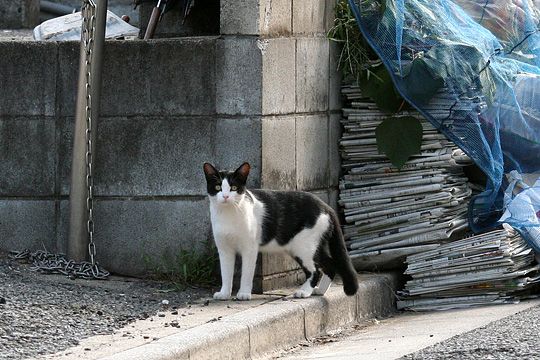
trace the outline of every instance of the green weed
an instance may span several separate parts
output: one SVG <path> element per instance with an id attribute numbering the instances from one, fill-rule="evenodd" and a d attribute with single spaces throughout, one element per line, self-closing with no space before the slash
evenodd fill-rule
<path id="1" fill-rule="evenodd" d="M 202 287 L 210 287 L 217 284 L 217 271 L 219 260 L 216 250 L 212 247 L 208 247 L 203 251 L 198 251 L 194 249 L 181 249 L 176 253 L 165 252 L 159 260 L 147 255 L 144 256 L 144 261 L 147 269 L 152 279 L 171 283 L 172 287 L 177 290 L 183 290 L 187 288 Z"/>

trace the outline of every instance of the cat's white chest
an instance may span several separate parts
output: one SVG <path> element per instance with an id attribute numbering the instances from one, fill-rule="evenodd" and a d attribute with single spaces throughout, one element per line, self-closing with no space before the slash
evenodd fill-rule
<path id="1" fill-rule="evenodd" d="M 258 225 L 253 212 L 253 207 L 248 204 L 245 204 L 241 207 L 222 207 L 210 206 L 211 220 L 214 237 L 217 243 L 227 243 L 230 245 L 234 244 L 239 246 L 244 242 L 256 238 Z"/>

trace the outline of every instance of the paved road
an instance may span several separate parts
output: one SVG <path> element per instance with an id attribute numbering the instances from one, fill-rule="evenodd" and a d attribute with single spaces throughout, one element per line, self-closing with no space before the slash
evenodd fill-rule
<path id="1" fill-rule="evenodd" d="M 472 359 L 540 359 L 540 300 L 533 300 L 514 305 L 505 305 L 462 310 L 424 313 L 405 313 L 363 328 L 346 331 L 344 336 L 332 337 L 330 343 L 323 344 L 325 339 L 311 346 L 303 346 L 273 357 L 284 360 L 315 359 L 349 360 L 356 359 L 382 360 L 393 359 L 449 359 L 453 360 Z"/>

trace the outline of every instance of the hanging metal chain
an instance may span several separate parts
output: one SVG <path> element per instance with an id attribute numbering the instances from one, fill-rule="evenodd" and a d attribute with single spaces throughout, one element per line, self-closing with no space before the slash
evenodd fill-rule
<path id="1" fill-rule="evenodd" d="M 92 0 L 84 0 L 82 8 L 82 33 L 81 38 L 84 48 L 84 75 L 85 79 L 84 96 L 85 100 L 84 109 L 86 124 L 85 139 L 86 188 L 87 192 L 86 200 L 87 220 L 86 226 L 88 234 L 88 250 L 90 261 L 77 262 L 69 260 L 62 254 L 53 254 L 46 251 L 37 251 L 32 253 L 28 250 L 10 252 L 10 259 L 32 263 L 32 270 L 46 273 L 63 274 L 72 278 L 99 279 L 105 279 L 111 274 L 99 266 L 96 260 L 96 247 L 94 241 L 93 194 L 93 166 L 92 135 L 95 130 L 92 115 L 92 76 L 96 23 L 96 2 Z"/>
<path id="2" fill-rule="evenodd" d="M 87 227 L 89 244 L 88 247 L 91 265 L 95 265 L 96 246 L 93 240 L 94 230 L 93 207 L 93 174 L 92 131 L 94 131 L 92 120 L 92 105 L 91 86 L 92 58 L 94 46 L 94 40 L 96 21 L 96 3 L 92 0 L 85 0 L 83 6 L 82 13 L 83 17 L 82 36 L 84 43 L 85 52 L 86 80 L 86 85 L 85 89 L 86 93 L 86 104 L 85 108 L 86 128 L 85 136 L 86 144 L 86 152 L 85 156 L 86 168 L 86 179 L 87 193 L 86 206 L 88 214 Z"/>

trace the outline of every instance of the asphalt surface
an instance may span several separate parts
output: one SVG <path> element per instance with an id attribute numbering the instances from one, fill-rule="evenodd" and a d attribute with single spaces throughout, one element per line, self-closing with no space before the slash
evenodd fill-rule
<path id="1" fill-rule="evenodd" d="M 510 316 L 490 323 L 472 331 L 454 337 L 409 355 L 402 357 L 402 359 L 446 359 L 450 360 L 467 359 L 540 359 L 540 305 Z"/>

